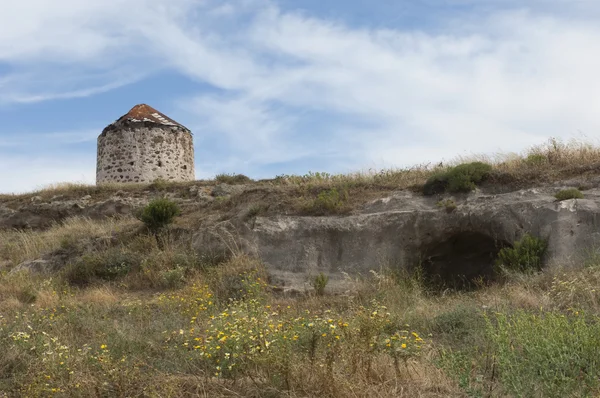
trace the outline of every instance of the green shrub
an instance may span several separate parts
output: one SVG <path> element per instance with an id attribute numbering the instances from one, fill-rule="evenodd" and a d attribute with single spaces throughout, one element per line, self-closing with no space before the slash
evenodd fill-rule
<path id="1" fill-rule="evenodd" d="M 432 322 L 431 329 L 432 333 L 454 347 L 465 345 L 472 345 L 475 338 L 484 336 L 486 327 L 485 320 L 479 308 L 473 305 L 459 304 L 458 306 L 435 317 Z"/>
<path id="2" fill-rule="evenodd" d="M 176 203 L 166 198 L 153 199 L 141 212 L 138 217 L 146 226 L 151 232 L 156 233 L 165 228 L 174 221 L 174 218 L 180 214 L 180 208 Z"/>
<path id="3" fill-rule="evenodd" d="M 348 209 L 347 205 L 348 197 L 348 193 L 346 189 L 344 189 L 340 192 L 335 188 L 332 189 L 321 191 L 316 198 L 307 204 L 304 210 L 310 214 L 319 215 L 342 213 L 346 212 Z"/>
<path id="4" fill-rule="evenodd" d="M 547 243 L 545 240 L 532 236 L 526 233 L 520 241 L 514 242 L 513 247 L 507 247 L 500 250 L 498 256 L 497 265 L 505 268 L 509 270 L 525 272 L 536 271 L 541 270 L 543 256 L 547 248 Z"/>
<path id="5" fill-rule="evenodd" d="M 162 279 L 165 287 L 172 289 L 179 288 L 185 284 L 185 276 L 186 268 L 178 266 L 174 269 L 166 270 L 161 272 Z"/>
<path id="6" fill-rule="evenodd" d="M 117 248 L 113 248 L 102 252 L 96 252 L 84 255 L 75 262 L 66 267 L 63 274 L 67 282 L 72 285 L 86 285 L 98 280 L 110 281 L 118 279 L 126 275 L 134 269 L 139 267 L 141 260 L 140 255 Z"/>
<path id="7" fill-rule="evenodd" d="M 160 177 L 156 178 L 156 180 L 155 178 L 149 186 L 150 189 L 156 191 L 162 191 L 166 190 L 170 183 L 166 180 Z"/>
<path id="8" fill-rule="evenodd" d="M 245 256 L 234 256 L 229 259 L 218 266 L 206 269 L 206 274 L 207 283 L 213 293 L 216 302 L 226 303 L 232 300 L 240 299 L 250 294 L 254 297 L 260 297 L 266 287 L 266 282 L 268 278 L 263 263 L 256 259 Z"/>
<path id="9" fill-rule="evenodd" d="M 31 285 L 28 285 L 24 286 L 20 289 L 19 290 L 17 294 L 17 298 L 21 303 L 26 304 L 31 304 L 35 302 L 37 298 L 38 294 L 35 288 Z"/>
<path id="10" fill-rule="evenodd" d="M 449 172 L 449 179 L 448 192 L 468 192 L 475 188 L 476 185 L 484 181 L 488 177 L 492 170 L 492 166 L 482 162 L 474 162 L 470 163 L 462 164 L 452 168 Z"/>
<path id="11" fill-rule="evenodd" d="M 226 184 L 233 185 L 245 184 L 253 181 L 252 180 L 252 179 L 242 174 L 227 174 L 223 173 L 215 176 L 215 181 Z"/>
<path id="12" fill-rule="evenodd" d="M 440 194 L 446 192 L 448 185 L 448 176 L 447 172 L 441 172 L 435 174 L 429 178 L 426 182 L 423 187 L 423 193 L 426 195 L 431 195 Z"/>
<path id="13" fill-rule="evenodd" d="M 248 210 L 244 217 L 244 220 L 247 221 L 252 219 L 267 211 L 268 207 L 268 205 L 260 204 L 256 204 L 252 206 L 248 209 Z"/>
<path id="14" fill-rule="evenodd" d="M 491 395 L 485 395 L 490 389 L 484 382 L 483 375 L 475 372 L 477 363 L 484 355 L 480 354 L 482 353 L 463 350 L 456 350 L 449 348 L 442 348 L 439 353 L 439 357 L 435 362 L 444 372 L 448 376 L 456 382 L 461 389 L 465 392 L 467 397 L 487 397 Z"/>
<path id="15" fill-rule="evenodd" d="M 482 162 L 472 162 L 459 165 L 451 168 L 444 172 L 437 173 L 428 179 L 423 188 L 424 195 L 432 195 L 447 192 L 470 192 L 479 184 L 485 180 L 490 174 L 492 170 L 492 166 Z"/>
<path id="16" fill-rule="evenodd" d="M 561 201 L 571 199 L 582 199 L 584 196 L 582 192 L 579 189 L 573 188 L 569 189 L 567 189 L 559 191 L 555 196 L 555 198 L 559 201 Z"/>
<path id="17" fill-rule="evenodd" d="M 457 206 L 453 199 L 447 199 L 446 200 L 440 201 L 437 204 L 438 207 L 443 207 L 446 211 L 447 213 L 451 213 L 456 210 Z"/>
<path id="18" fill-rule="evenodd" d="M 600 385 L 600 357 L 598 353 L 600 346 L 600 323 L 598 318 L 586 319 L 582 314 L 570 316 L 558 313 L 532 314 L 520 311 L 510 315 L 496 314 L 493 319 L 488 321 L 488 332 L 493 345 L 500 379 L 509 396 L 536 397 L 568 397 L 597 396 Z"/>
<path id="19" fill-rule="evenodd" d="M 533 167 L 537 167 L 542 166 L 548 163 L 548 159 L 545 155 L 541 154 L 535 154 L 535 153 L 527 156 L 527 157 L 524 161 L 527 165 Z"/>
<path id="20" fill-rule="evenodd" d="M 321 272 L 320 274 L 315 277 L 312 284 L 316 294 L 319 296 L 323 296 L 325 292 L 325 289 L 328 283 L 329 279 L 329 277 Z"/>

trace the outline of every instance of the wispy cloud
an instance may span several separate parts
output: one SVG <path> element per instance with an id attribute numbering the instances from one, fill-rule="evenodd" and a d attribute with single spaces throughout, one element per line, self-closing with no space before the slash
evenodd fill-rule
<path id="1" fill-rule="evenodd" d="M 274 149 L 284 142 L 288 147 L 310 143 L 318 152 L 323 138 L 334 136 L 340 152 L 347 151 L 355 167 L 377 164 L 396 165 L 449 158 L 459 154 L 520 149 L 543 141 L 550 136 L 569 137 L 582 131 L 592 136 L 600 133 L 600 125 L 595 106 L 600 100 L 599 82 L 596 76 L 600 66 L 600 53 L 592 51 L 600 37 L 600 30 L 590 21 L 537 14 L 527 10 L 511 10 L 490 15 L 480 21 L 454 30 L 455 21 L 450 21 L 442 33 L 395 29 L 359 29 L 317 18 L 282 11 L 273 6 L 257 10 L 245 31 L 244 48 L 253 49 L 250 58 L 257 66 L 245 70 L 252 71 L 243 81 L 227 80 L 234 86 L 220 86 L 235 98 L 222 104 L 222 111 L 203 112 L 207 102 L 198 102 L 197 110 L 203 119 L 212 118 L 218 134 L 227 134 L 233 138 L 241 131 L 218 125 L 227 114 L 227 125 L 244 126 L 245 116 L 229 110 L 231 103 L 253 103 L 256 108 L 277 107 L 292 115 L 300 114 L 307 109 L 319 109 L 320 116 L 300 140 L 290 141 L 287 133 L 295 127 L 278 123 L 282 112 L 259 112 L 261 119 L 253 133 L 257 137 L 268 132 Z M 202 60 L 191 57 L 186 64 L 191 67 Z M 242 157 L 253 150 L 248 146 L 238 154 Z M 330 121 L 334 119 L 338 127 L 332 130 Z M 229 48 L 241 45 L 231 40 Z M 367 125 L 358 129 L 354 123 Z"/>

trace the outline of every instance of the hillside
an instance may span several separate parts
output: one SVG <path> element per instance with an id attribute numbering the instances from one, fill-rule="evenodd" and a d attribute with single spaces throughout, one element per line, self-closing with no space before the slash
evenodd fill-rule
<path id="1" fill-rule="evenodd" d="M 214 180 L 176 184 L 60 185 L 24 195 L 0 195 L 0 353 L 0 396 L 125 396 L 388 397 L 537 396 L 541 397 L 592 396 L 600 395 L 600 288 L 600 255 L 600 147 L 579 143 L 563 144 L 553 140 L 522 155 L 458 160 L 448 165 L 345 175 L 312 174 L 253 181 L 242 175 L 220 175 Z M 168 229 L 153 235 L 139 219 L 139 212 L 155 198 L 168 198 L 182 210 Z"/>

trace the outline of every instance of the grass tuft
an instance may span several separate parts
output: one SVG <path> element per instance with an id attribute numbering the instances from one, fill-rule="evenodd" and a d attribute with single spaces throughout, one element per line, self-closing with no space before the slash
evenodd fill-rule
<path id="1" fill-rule="evenodd" d="M 583 193 L 578 189 L 574 188 L 570 189 L 565 189 L 558 192 L 555 196 L 555 198 L 559 201 L 561 201 L 571 199 L 583 199 L 584 197 Z"/>
<path id="2" fill-rule="evenodd" d="M 246 176 L 242 174 L 228 174 L 222 173 L 224 174 L 219 174 L 215 176 L 215 181 L 219 183 L 227 184 L 232 185 L 238 185 L 251 183 L 253 180 Z"/>

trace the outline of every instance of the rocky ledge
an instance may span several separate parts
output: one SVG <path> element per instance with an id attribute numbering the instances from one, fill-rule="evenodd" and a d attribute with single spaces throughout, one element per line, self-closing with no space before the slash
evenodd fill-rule
<path id="1" fill-rule="evenodd" d="M 460 196 L 437 198 L 429 198 L 406 192 L 398 192 L 370 203 L 363 207 L 358 214 L 342 217 L 259 217 L 241 233 L 247 249 L 255 251 L 269 267 L 280 282 L 296 289 L 310 283 L 310 279 L 322 271 L 339 284 L 343 282 L 345 275 L 368 274 L 372 270 L 377 271 L 386 266 L 408 268 L 419 265 L 428 273 L 438 275 L 447 280 L 460 275 L 470 279 L 480 276 L 491 277 L 494 271 L 494 262 L 500 249 L 513 243 L 527 233 L 547 240 L 548 248 L 545 260 L 546 266 L 570 265 L 582 260 L 600 241 L 600 189 L 585 190 L 585 199 L 573 199 L 558 201 L 554 198 L 557 188 L 541 188 L 494 195 L 476 193 Z"/>
<path id="2" fill-rule="evenodd" d="M 488 277 L 493 274 L 493 264 L 499 250 L 519 239 L 526 233 L 548 240 L 548 248 L 545 262 L 546 266 L 569 265 L 579 262 L 600 244 L 600 190 L 595 183 L 583 192 L 585 198 L 557 201 L 554 195 L 567 185 L 536 188 L 493 194 L 477 191 L 470 194 L 427 197 L 407 191 L 394 192 L 358 207 L 351 214 L 314 217 L 277 215 L 247 217 L 250 203 L 239 200 L 227 217 L 211 215 L 210 203 L 217 198 L 235 198 L 245 195 L 244 187 L 222 185 L 214 187 L 191 187 L 184 197 L 172 197 L 185 206 L 188 222 L 182 232 L 190 237 L 195 250 L 243 251 L 260 257 L 268 267 L 275 281 L 286 289 L 304 289 L 320 271 L 331 276 L 331 286 L 343 287 L 345 277 L 359 274 L 366 275 L 383 267 L 410 268 L 420 264 L 426 272 L 450 279 L 458 275 L 471 279 L 479 276 Z M 0 202 L 0 228 L 42 228 L 67 217 L 84 216 L 95 219 L 131 213 L 136 208 L 146 203 L 155 193 L 130 194 L 120 192 L 99 201 L 88 196 L 66 200 L 56 197 L 46 201 L 34 196 L 16 208 Z M 201 208 L 206 216 L 194 221 L 193 212 Z"/>

